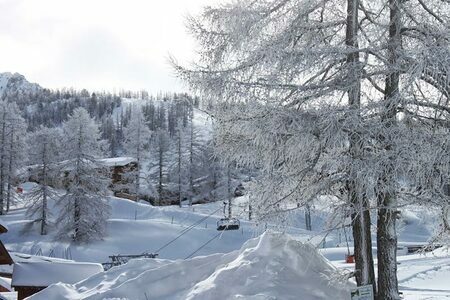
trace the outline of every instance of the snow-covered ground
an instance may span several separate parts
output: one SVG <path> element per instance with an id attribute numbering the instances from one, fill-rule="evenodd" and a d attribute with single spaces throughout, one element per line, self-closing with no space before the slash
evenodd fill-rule
<path id="1" fill-rule="evenodd" d="M 338 269 L 352 269 L 353 265 L 344 263 L 345 254 L 353 247 L 350 237 L 345 238 L 342 232 L 321 232 L 327 213 L 326 209 L 313 211 L 313 227 L 317 231 L 310 232 L 303 229 L 304 220 L 303 211 L 293 212 L 288 219 L 291 226 L 280 228 L 272 224 L 257 224 L 248 220 L 246 197 L 236 198 L 234 213 L 241 221 L 241 230 L 220 232 L 216 231 L 216 223 L 223 215 L 221 202 L 185 207 L 156 207 L 119 198 L 108 197 L 113 211 L 108 222 L 108 235 L 104 240 L 87 245 L 74 245 L 67 242 L 55 242 L 53 232 L 43 237 L 35 231 L 31 233 L 21 233 L 26 221 L 25 208 L 17 207 L 1 219 L 8 224 L 9 232 L 0 237 L 10 251 L 68 258 L 78 261 L 103 263 L 109 260 L 108 255 L 125 254 L 137 254 L 157 251 L 160 260 L 135 260 L 125 266 L 117 267 L 74 286 L 60 285 L 52 289 L 52 293 L 63 291 L 68 299 L 78 299 L 69 295 L 88 295 L 98 300 L 92 293 L 92 289 L 98 290 L 101 295 L 107 297 L 117 296 L 124 297 L 122 286 L 136 291 L 137 298 L 129 297 L 129 299 L 151 299 L 218 299 L 288 299 L 296 287 L 306 293 L 305 286 L 299 286 L 299 282 L 304 278 L 299 269 L 295 272 L 291 265 L 302 269 L 304 252 L 302 247 L 291 240 L 310 242 L 320 248 L 320 252 Z M 426 255 L 405 255 L 399 257 L 399 285 L 406 299 L 450 299 L 450 252 L 439 249 Z M 400 244 L 424 242 L 430 237 L 434 225 L 432 214 L 412 209 L 403 213 L 404 217 L 399 224 L 401 231 L 399 238 Z M 288 232 L 292 238 L 269 235 L 264 238 L 259 237 L 266 228 Z M 323 292 L 323 299 L 347 299 L 326 297 L 332 289 L 322 283 L 316 288 L 313 284 L 310 289 Z M 181 281 L 181 277 L 190 279 L 173 291 L 174 282 Z M 314 261 L 322 269 L 330 270 L 314 256 Z M 152 294 L 156 289 L 160 292 L 158 298 Z M 217 298 L 207 298 L 211 295 L 225 296 Z M 190 255 L 198 258 L 185 260 Z M 165 248 L 159 249 L 172 240 Z M 309 248 L 311 255 L 316 252 Z M 32 185 L 24 185 L 28 190 Z M 167 297 L 171 293 L 177 297 Z M 262 276 L 267 271 L 271 274 Z M 271 261 L 280 262 L 274 265 Z M 286 254 L 280 256 L 280 251 Z"/>
<path id="2" fill-rule="evenodd" d="M 99 274 L 75 285 L 56 284 L 31 298 L 33 299 L 92 299 L 108 299 L 112 298 L 129 299 L 183 299 L 338 299 L 346 299 L 350 293 L 351 283 L 334 281 L 336 269 L 310 245 L 298 242 L 287 235 L 266 232 L 258 238 L 247 241 L 241 249 L 227 254 L 215 254 L 187 260 L 166 261 L 162 260 L 135 260 L 125 265 L 114 268 L 103 274 Z"/>

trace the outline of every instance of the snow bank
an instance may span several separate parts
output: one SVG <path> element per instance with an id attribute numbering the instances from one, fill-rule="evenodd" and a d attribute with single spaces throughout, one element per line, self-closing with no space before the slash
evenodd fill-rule
<path id="1" fill-rule="evenodd" d="M 134 260 L 125 265 L 113 268 L 74 285 L 55 284 L 35 295 L 30 299 L 102 299 L 109 298 L 132 299 L 181 299 L 185 300 L 204 299 L 349 299 L 350 283 L 338 283 L 331 280 L 337 271 L 313 246 L 299 242 L 287 235 L 276 233 L 265 233 L 259 237 L 248 241 L 240 249 L 227 254 L 216 254 L 185 260 Z"/>
<path id="2" fill-rule="evenodd" d="M 58 282 L 71 283 L 75 283 L 103 271 L 103 267 L 99 264 L 92 263 L 58 262 L 26 262 L 22 263 L 15 263 L 12 278 L 12 286 L 24 286 L 45 287 Z"/>

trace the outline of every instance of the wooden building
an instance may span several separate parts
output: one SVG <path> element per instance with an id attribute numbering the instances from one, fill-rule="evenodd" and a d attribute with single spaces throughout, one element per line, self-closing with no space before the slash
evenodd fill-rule
<path id="1" fill-rule="evenodd" d="M 8 229 L 5 223 L 0 219 L 0 234 L 6 233 L 8 230 Z"/>
<path id="2" fill-rule="evenodd" d="M 135 199 L 135 195 L 131 195 L 130 187 L 134 185 L 135 173 L 137 170 L 138 164 L 136 159 L 131 157 L 117 157 L 115 158 L 109 158 L 99 159 L 97 161 L 98 172 L 111 178 L 110 190 L 114 193 L 115 196 L 131 199 Z M 53 178 L 46 184 L 54 188 L 66 188 L 71 179 L 70 175 L 73 165 L 69 160 L 58 163 L 59 167 L 55 168 L 57 173 L 49 176 Z M 18 184 L 29 181 L 40 184 L 41 178 L 40 172 L 42 171 L 41 165 L 32 165 L 21 169 L 16 177 L 15 183 Z"/>
<path id="3" fill-rule="evenodd" d="M 2 241 L 0 239 L 0 265 L 9 265 L 13 264 L 13 261 L 10 255 L 4 245 Z M 8 229 L 5 223 L 0 219 L 0 234 L 6 233 L 8 230 Z"/>
<path id="4" fill-rule="evenodd" d="M 0 241 L 0 265 L 11 265 L 14 263 L 9 253 L 5 247 L 1 240 Z"/>
<path id="5" fill-rule="evenodd" d="M 130 188 L 134 183 L 136 177 L 134 172 L 137 172 L 138 166 L 137 160 L 131 157 L 117 157 L 115 158 L 110 158 L 102 159 L 98 160 L 98 163 L 109 171 L 109 175 L 111 179 L 111 184 L 110 188 L 113 192 L 114 196 L 133 200 L 137 197 L 131 193 Z"/>
<path id="6" fill-rule="evenodd" d="M 103 272 L 103 268 L 101 264 L 91 263 L 67 262 L 52 262 L 43 261 L 39 262 L 29 262 L 15 263 L 14 266 L 12 281 L 11 285 L 18 294 L 18 300 L 24 299 L 44 289 L 52 284 L 59 283 L 74 284 L 100 272 Z"/>
<path id="7" fill-rule="evenodd" d="M 11 291 L 11 287 L 9 282 L 6 281 L 10 278 L 11 278 L 9 272 L 3 272 L 3 266 L 7 265 L 7 269 L 9 266 L 13 264 L 13 260 L 10 255 L 6 248 L 1 240 L 0 241 L 0 266 L 2 266 L 0 269 L 0 293 L 10 293 Z M 5 223 L 0 219 L 0 234 L 7 233 L 8 229 Z"/>

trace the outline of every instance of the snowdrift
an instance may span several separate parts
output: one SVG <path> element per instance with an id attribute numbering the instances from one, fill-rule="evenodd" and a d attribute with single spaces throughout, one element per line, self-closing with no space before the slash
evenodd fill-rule
<path id="1" fill-rule="evenodd" d="M 129 299 L 180 299 L 184 300 L 203 299 L 349 299 L 351 284 L 347 282 L 339 283 L 332 280 L 337 273 L 336 269 L 310 245 L 295 240 L 288 235 L 277 233 L 265 233 L 259 237 L 248 241 L 240 249 L 227 254 L 216 254 L 177 261 L 149 259 L 132 260 L 127 264 L 93 276 L 85 280 L 73 285 L 59 283 L 51 286 L 32 297 L 33 300 L 62 299 L 108 299 L 112 298 Z"/>

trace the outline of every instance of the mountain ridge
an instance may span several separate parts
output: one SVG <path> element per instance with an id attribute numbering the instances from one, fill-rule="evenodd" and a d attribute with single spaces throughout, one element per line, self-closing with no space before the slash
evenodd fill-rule
<path id="1" fill-rule="evenodd" d="M 36 83 L 32 83 L 27 80 L 24 75 L 16 72 L 15 73 L 7 72 L 2 72 L 0 75 L 0 98 L 3 98 L 4 94 L 6 93 L 10 94 L 15 93 L 23 94 L 28 93 L 34 93 L 39 91 L 43 89 L 40 85 Z"/>

